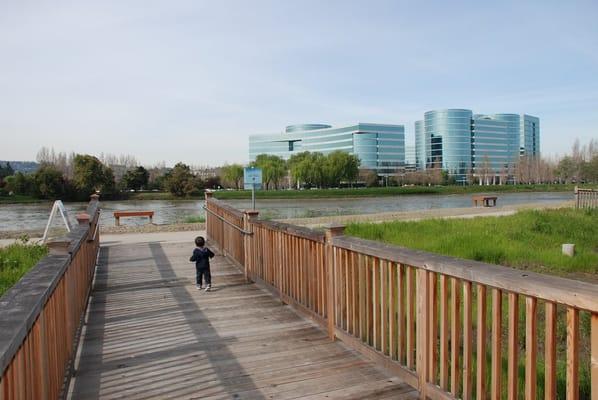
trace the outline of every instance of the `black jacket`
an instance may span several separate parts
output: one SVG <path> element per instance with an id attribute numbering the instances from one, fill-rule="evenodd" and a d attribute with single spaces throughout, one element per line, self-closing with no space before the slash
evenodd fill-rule
<path id="1" fill-rule="evenodd" d="M 213 258 L 214 254 L 211 250 L 206 247 L 201 248 L 197 247 L 193 250 L 193 254 L 190 259 L 191 262 L 196 262 L 196 269 L 206 269 L 210 267 L 209 258 Z"/>

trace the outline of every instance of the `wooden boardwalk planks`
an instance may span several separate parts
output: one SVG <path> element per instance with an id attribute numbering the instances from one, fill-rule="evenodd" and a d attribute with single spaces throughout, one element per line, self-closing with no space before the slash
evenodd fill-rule
<path id="1" fill-rule="evenodd" d="M 77 364 L 69 395 L 71 399 L 116 398 L 140 399 L 185 398 L 219 399 L 366 398 L 416 399 L 419 395 L 415 390 L 397 378 L 390 375 L 339 342 L 330 342 L 326 333 L 254 285 L 245 283 L 244 275 L 221 256 L 215 258 L 212 265 L 214 288 L 210 293 L 196 290 L 194 284 L 194 266 L 187 261 L 192 249 L 188 243 L 146 243 L 142 244 L 113 245 L 103 248 Z"/>

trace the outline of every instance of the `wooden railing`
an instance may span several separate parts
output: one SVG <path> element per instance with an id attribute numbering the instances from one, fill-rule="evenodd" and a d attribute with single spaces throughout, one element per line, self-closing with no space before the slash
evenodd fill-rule
<path id="1" fill-rule="evenodd" d="M 241 266 L 244 265 L 244 233 L 243 229 L 244 225 L 244 216 L 243 212 L 237 210 L 213 198 L 211 192 L 206 192 L 206 202 L 205 206 L 206 216 L 206 226 L 210 226 L 209 234 L 212 239 L 218 243 L 225 256 L 228 256 Z"/>
<path id="2" fill-rule="evenodd" d="M 345 236 L 341 227 L 330 227 L 323 233 L 286 224 L 259 220 L 254 212 L 242 221 L 228 219 L 246 232 L 241 240 L 245 255 L 244 270 L 247 278 L 268 289 L 288 304 L 321 324 L 332 338 L 337 338 L 394 372 L 420 391 L 422 398 L 440 399 L 537 398 L 542 390 L 544 399 L 557 399 L 557 392 L 566 394 L 567 399 L 587 398 L 598 399 L 598 285 L 576 281 L 472 261 L 458 259 Z M 208 237 L 219 243 L 212 226 L 207 224 Z M 208 198 L 207 204 L 215 210 L 222 204 Z"/>
<path id="3" fill-rule="evenodd" d="M 575 200 L 576 208 L 598 208 L 598 189 L 581 189 L 576 186 L 574 191 L 575 195 Z"/>
<path id="4" fill-rule="evenodd" d="M 85 213 L 77 215 L 78 225 L 66 236 L 49 242 L 50 254 L 35 266 L 0 299 L 0 399 L 58 399 L 65 389 L 70 375 L 79 332 L 94 274 L 99 245 L 99 204 L 97 196 L 93 196 Z"/>

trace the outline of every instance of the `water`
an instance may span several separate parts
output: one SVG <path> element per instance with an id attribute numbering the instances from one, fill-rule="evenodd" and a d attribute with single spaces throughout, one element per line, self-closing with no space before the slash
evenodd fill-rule
<path id="1" fill-rule="evenodd" d="M 471 206 L 471 194 L 460 194 L 458 195 L 407 195 L 366 198 L 304 199 L 283 200 L 279 199 L 267 200 L 257 200 L 256 207 L 262 217 L 273 219 L 316 217 L 323 216 L 359 214 L 430 209 L 435 208 L 458 208 Z M 157 224 L 165 224 L 181 222 L 189 215 L 204 215 L 202 200 L 169 201 L 165 200 L 142 200 L 138 201 L 102 201 L 101 225 L 114 226 L 113 210 L 151 210 L 155 212 L 153 222 Z M 31 230 L 39 230 L 44 228 L 52 206 L 52 202 L 29 204 L 0 205 L 0 231 Z M 558 203 L 574 199 L 573 193 L 565 192 L 543 193 L 518 193 L 498 194 L 498 206 L 528 203 Z M 72 223 L 77 213 L 85 210 L 87 203 L 65 203 Z M 121 225 L 142 225 L 148 222 L 147 218 L 137 217 L 133 218 L 121 218 Z M 231 200 L 226 202 L 239 209 L 250 209 L 251 200 Z M 60 217 L 56 217 L 53 226 L 61 226 Z"/>
<path id="2" fill-rule="evenodd" d="M 185 217 L 193 215 L 205 215 L 202 207 L 205 202 L 196 200 L 184 201 L 150 200 L 144 200 L 138 201 L 133 200 L 129 201 L 101 201 L 100 223 L 104 226 L 115 226 L 115 221 L 112 213 L 117 210 L 150 210 L 155 212 L 153 219 L 154 224 L 167 224 L 185 221 Z M 49 202 L 46 203 L 0 205 L 0 231 L 31 230 L 39 230 L 45 228 L 53 203 Z M 76 223 L 75 215 L 86 210 L 87 203 L 64 203 L 72 223 Z M 142 225 L 148 223 L 148 217 L 120 218 L 121 225 Z M 64 226 L 60 216 L 56 215 L 52 226 Z"/>

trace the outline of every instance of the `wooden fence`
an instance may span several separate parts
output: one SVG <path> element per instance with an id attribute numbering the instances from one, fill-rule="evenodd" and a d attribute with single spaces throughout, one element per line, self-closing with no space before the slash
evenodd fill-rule
<path id="1" fill-rule="evenodd" d="M 598 189 L 581 189 L 576 186 L 574 191 L 575 195 L 575 203 L 577 209 L 582 208 L 598 208 Z"/>
<path id="2" fill-rule="evenodd" d="M 540 388 L 545 399 L 556 399 L 558 391 L 565 391 L 567 399 L 579 399 L 580 395 L 598 400 L 598 285 L 477 262 L 458 259 L 345 236 L 342 227 L 330 227 L 323 233 L 282 223 L 258 220 L 254 212 L 240 222 L 238 216 L 227 221 L 246 232 L 239 241 L 245 255 L 243 266 L 247 278 L 267 288 L 284 302 L 321 324 L 332 338 L 337 338 L 398 375 L 421 392 L 422 398 L 441 399 L 465 398 L 495 399 L 538 398 Z M 207 231 L 209 238 L 219 243 L 221 223 L 208 219 Z M 208 207 L 216 213 L 221 203 L 207 198 Z M 582 313 L 587 324 L 580 323 Z M 520 369 L 526 371 L 521 378 Z"/>
<path id="3" fill-rule="evenodd" d="M 79 331 L 84 314 L 94 274 L 99 245 L 99 198 L 94 195 L 85 213 L 77 215 L 78 225 L 66 236 L 49 242 L 50 254 L 29 271 L 20 281 L 0 298 L 0 400 L 17 399 L 57 399 L 62 395 L 71 374 L 72 363 L 77 345 Z"/>

